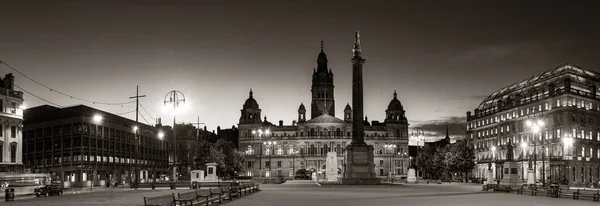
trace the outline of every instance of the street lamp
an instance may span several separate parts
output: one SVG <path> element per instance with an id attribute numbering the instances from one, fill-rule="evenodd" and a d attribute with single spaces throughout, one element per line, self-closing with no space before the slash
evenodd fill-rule
<path id="1" fill-rule="evenodd" d="M 260 149 L 259 160 L 259 176 L 262 181 L 262 159 L 263 151 L 262 144 L 263 146 L 262 140 L 262 136 L 270 134 L 270 130 L 268 129 L 262 130 L 264 129 L 259 129 L 257 130 L 253 130 L 252 133 L 254 135 L 258 135 L 260 144 L 259 145 Z"/>
<path id="2" fill-rule="evenodd" d="M 525 142 L 521 142 L 521 145 L 520 145 L 522 149 L 523 156 L 522 161 L 522 177 L 523 181 L 525 179 L 524 172 L 524 159 L 528 157 L 527 156 L 526 150 L 528 146 L 529 145 Z M 529 166 L 528 167 L 529 169 Z"/>
<path id="3" fill-rule="evenodd" d="M 569 176 L 567 185 L 568 184 L 569 186 L 571 182 L 572 181 L 569 174 L 570 169 L 569 168 L 569 159 L 573 158 L 571 157 L 573 156 L 569 155 L 571 153 L 570 150 L 569 146 L 573 146 L 574 142 L 574 139 L 571 137 L 563 137 L 562 142 L 563 140 L 563 146 L 567 148 L 563 150 L 565 151 L 564 152 L 563 156 L 568 156 L 564 158 L 566 159 L 565 171 L 565 176 Z M 575 174 L 571 175 L 574 177 Z"/>
<path id="4" fill-rule="evenodd" d="M 104 117 L 99 114 L 95 114 L 93 117 L 93 121 L 96 123 L 100 123 L 103 119 L 103 118 Z"/>
<path id="5" fill-rule="evenodd" d="M 298 155 L 298 150 L 292 147 L 291 152 L 291 154 L 293 159 L 292 163 L 293 162 L 292 180 L 293 182 L 295 179 L 295 157 L 297 153 Z"/>
<path id="6" fill-rule="evenodd" d="M 173 161 L 173 181 L 176 182 L 177 180 L 177 152 L 176 131 L 176 121 L 177 109 L 180 105 L 183 106 L 185 105 L 185 97 L 183 93 L 177 90 L 172 90 L 165 95 L 164 100 L 164 109 L 170 109 L 166 106 L 173 106 L 173 129 L 172 127 L 173 135 L 173 152 L 174 156 Z"/>
<path id="7" fill-rule="evenodd" d="M 134 170 L 135 174 L 134 175 L 135 180 L 134 183 L 134 188 L 137 189 L 138 185 L 139 177 L 139 173 L 138 169 L 139 165 L 138 161 L 139 157 L 139 144 L 138 129 L 139 129 L 137 125 L 134 125 L 132 129 L 134 133 L 135 141 L 135 155 Z"/>
<path id="8" fill-rule="evenodd" d="M 385 148 L 389 150 L 392 150 L 392 151 L 389 156 L 389 176 L 391 179 L 392 175 L 392 171 L 393 173 L 392 166 L 392 157 L 394 153 L 395 155 L 395 152 L 393 152 L 393 149 L 395 149 L 397 146 L 393 144 L 385 144 L 384 147 Z"/>
<path id="9" fill-rule="evenodd" d="M 527 127 L 531 128 L 531 129 L 534 134 L 534 141 L 533 139 L 534 145 L 534 161 L 535 159 L 534 168 L 534 172 L 535 170 L 537 175 L 537 145 L 534 143 L 536 142 L 535 137 L 538 133 L 541 140 L 542 158 L 542 182 L 545 186 L 545 169 L 546 171 L 545 164 L 545 157 L 544 142 L 544 138 L 542 138 L 542 134 L 540 132 L 545 125 L 545 123 L 543 120 L 539 119 L 540 120 L 527 120 L 526 123 Z"/>
<path id="10" fill-rule="evenodd" d="M 156 166 L 157 162 L 156 160 L 160 158 L 154 158 L 153 171 L 153 184 L 157 183 L 156 182 L 157 177 Z M 159 133 L 157 135 L 158 138 L 161 143 L 160 151 L 161 150 L 163 149 L 162 145 L 163 141 L 162 141 L 164 137 L 164 133 L 161 131 L 159 131 Z M 154 191 L 154 184 L 152 188 Z"/>
<path id="11" fill-rule="evenodd" d="M 496 146 L 492 146 L 491 148 L 494 159 L 494 165 L 497 161 L 496 150 L 497 149 Z M 494 176 L 496 180 L 498 175 L 497 172 L 497 171 L 498 170 L 494 169 L 495 173 L 494 171 Z M 496 166 L 495 164 L 494 167 L 495 169 L 496 167 Z"/>
<path id="12" fill-rule="evenodd" d="M 266 148 L 269 148 L 269 179 L 271 179 L 272 175 L 272 155 L 274 148 L 275 145 L 277 145 L 277 142 L 275 141 L 266 141 L 262 143 L 268 147 Z"/>

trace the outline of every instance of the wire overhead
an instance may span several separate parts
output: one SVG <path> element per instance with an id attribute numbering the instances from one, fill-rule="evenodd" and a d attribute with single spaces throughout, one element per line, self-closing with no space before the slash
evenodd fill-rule
<path id="1" fill-rule="evenodd" d="M 5 62 L 1 60 L 0 59 L 0 63 L 3 64 L 9 68 L 14 71 L 33 82 L 49 90 L 70 98 L 94 104 L 109 105 L 119 105 L 124 106 L 122 105 L 128 104 L 135 103 L 135 101 L 121 102 L 120 103 L 102 102 L 89 100 L 78 97 L 59 91 L 39 82 L 23 73 L 15 68 L 9 65 Z M 34 95 L 28 92 L 30 94 L 34 96 L 36 95 Z M 43 99 L 37 96 L 36 97 L 38 98 Z M 45 100 L 44 101 L 49 102 Z"/>

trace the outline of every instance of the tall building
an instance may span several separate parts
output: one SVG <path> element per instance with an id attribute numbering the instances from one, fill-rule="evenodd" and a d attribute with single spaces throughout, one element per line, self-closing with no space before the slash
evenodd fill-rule
<path id="1" fill-rule="evenodd" d="M 88 186 L 92 182 L 96 185 L 103 185 L 109 182 L 127 183 L 133 181 L 137 162 L 141 182 L 149 181 L 154 173 L 158 175 L 167 175 L 169 166 L 168 151 L 172 146 L 166 138 L 161 139 L 160 132 L 167 134 L 171 132 L 160 130 L 164 127 L 147 125 L 83 105 L 61 108 L 44 105 L 25 110 L 24 133 L 24 140 L 23 145 L 26 166 L 34 172 L 50 173 L 54 180 L 61 181 L 67 186 Z"/>
<path id="2" fill-rule="evenodd" d="M 251 89 L 249 95 L 242 108 L 239 124 L 239 151 L 244 152 L 246 160 L 243 174 L 247 176 L 260 177 L 273 177 L 277 176 L 292 177 L 301 170 L 311 172 L 318 172 L 324 170 L 327 152 L 336 152 L 338 160 L 338 172 L 340 177 L 344 177 L 345 151 L 346 146 L 350 144 L 352 137 L 352 121 L 361 121 L 365 126 L 365 142 L 374 147 L 375 165 L 375 173 L 381 177 L 391 175 L 405 175 L 408 167 L 408 124 L 403 107 L 395 91 L 385 113 L 386 117 L 384 122 L 374 121 L 370 123 L 366 119 L 352 120 L 352 109 L 349 104 L 345 106 L 343 119 L 335 118 L 333 73 L 327 67 L 327 59 L 322 47 L 317 59 L 317 69 L 314 70 L 311 91 L 312 95 L 311 112 L 311 119 L 306 119 L 306 107 L 301 103 L 298 109 L 298 119 L 293 121 L 291 125 L 285 125 L 280 121 L 278 125 L 268 122 L 266 116 L 261 120 L 261 110 Z"/>
<path id="3" fill-rule="evenodd" d="M 567 64 L 515 83 L 496 91 L 483 100 L 473 113 L 467 111 L 467 138 L 472 138 L 476 154 L 477 167 L 473 170 L 475 176 L 483 178 L 488 167 L 495 171 L 496 178 L 502 178 L 502 166 L 507 154 L 507 142 L 512 142 L 514 149 L 514 159 L 519 162 L 518 173 L 521 178 L 526 179 L 528 167 L 535 171 L 535 178 L 540 181 L 567 182 L 574 184 L 586 184 L 600 179 L 600 94 L 597 88 L 600 84 L 600 73 L 582 69 L 572 65 Z"/>
<path id="4" fill-rule="evenodd" d="M 14 76 L 10 73 L 3 78 L 0 78 L 0 146 L 1 150 L 0 155 L 0 172 L 23 172 L 22 147 L 23 107 L 24 100 L 23 97 L 23 92 L 14 90 Z"/>

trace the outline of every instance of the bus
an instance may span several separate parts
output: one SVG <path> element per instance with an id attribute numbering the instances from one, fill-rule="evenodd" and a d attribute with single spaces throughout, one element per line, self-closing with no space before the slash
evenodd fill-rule
<path id="1" fill-rule="evenodd" d="M 40 186 L 48 184 L 51 184 L 51 179 L 50 174 L 38 173 L 17 174 L 9 173 L 0 173 L 0 184 L 4 187 L 8 186 L 11 187 L 17 187 L 36 186 Z"/>

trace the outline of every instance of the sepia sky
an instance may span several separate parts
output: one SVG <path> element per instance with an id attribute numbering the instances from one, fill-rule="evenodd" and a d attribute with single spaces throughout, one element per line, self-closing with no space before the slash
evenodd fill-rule
<path id="1" fill-rule="evenodd" d="M 567 63 L 591 70 L 600 71 L 599 8 L 590 1 L 501 1 L 367 1 L 146 1 L 1 1 L 0 6 L 0 59 L 34 79 L 54 89 L 80 98 L 103 102 L 127 102 L 135 93 L 135 87 L 139 84 L 141 93 L 148 96 L 140 101 L 150 114 L 142 113 L 151 124 L 156 123 L 148 116 L 162 117 L 165 124 L 172 122 L 172 114 L 163 111 L 163 100 L 168 91 L 179 90 L 187 96 L 187 110 L 178 115 L 178 122 L 196 122 L 198 115 L 211 131 L 218 126 L 229 128 L 238 123 L 241 109 L 251 87 L 264 115 L 275 124 L 279 119 L 290 125 L 297 116 L 297 109 L 302 102 L 309 107 L 311 78 L 321 40 L 325 40 L 325 49 L 334 78 L 337 117 L 342 116 L 344 106 L 351 101 L 351 69 L 350 62 L 354 30 L 360 30 L 363 56 L 367 61 L 364 66 L 364 91 L 365 113 L 370 120 L 383 120 L 387 106 L 395 89 L 412 127 L 420 125 L 431 134 L 443 131 L 448 122 L 452 136 L 464 135 L 465 112 L 474 109 L 489 93 L 522 79 Z M 17 85 L 32 93 L 62 106 L 86 103 L 55 93 L 15 73 Z M 132 111 L 136 105 L 114 106 L 85 104 L 117 114 Z M 26 104 L 30 107 L 46 103 L 25 93 Z M 2 74 L 12 72 L 9 68 L 0 65 Z M 134 112 L 122 115 L 134 119 Z"/>

